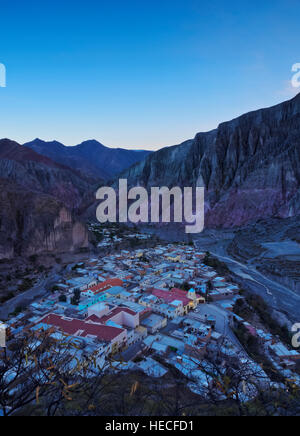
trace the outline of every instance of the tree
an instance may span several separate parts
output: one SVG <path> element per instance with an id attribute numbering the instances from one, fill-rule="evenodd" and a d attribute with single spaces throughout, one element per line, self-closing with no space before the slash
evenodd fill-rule
<path id="1" fill-rule="evenodd" d="M 205 258 L 203 259 L 203 263 L 207 265 L 209 263 L 211 255 L 210 252 L 207 251 L 205 255 Z"/>
<path id="2" fill-rule="evenodd" d="M 189 291 L 191 287 L 188 283 L 189 282 L 185 282 L 181 285 L 181 289 L 182 289 L 188 292 Z"/>
<path id="3" fill-rule="evenodd" d="M 60 341 L 52 336 L 53 330 L 30 332 L 8 343 L 7 355 L 0 353 L 0 410 L 4 416 L 18 415 L 23 416 L 41 415 L 46 416 L 167 416 L 228 415 L 247 416 L 300 415 L 300 400 L 299 389 L 286 380 L 281 388 L 271 387 L 260 366 L 239 352 L 233 358 L 224 353 L 224 342 L 207 350 L 205 356 L 195 350 L 185 357 L 190 359 L 195 369 L 182 373 L 161 357 L 153 356 L 169 370 L 167 375 L 158 379 L 136 371 L 123 371 L 123 363 L 107 359 L 99 365 L 99 351 L 87 353 L 82 344 L 76 339 L 62 334 Z M 191 384 L 197 387 L 197 393 L 193 392 L 189 388 Z M 199 379 L 200 370 L 203 376 Z"/>
<path id="4" fill-rule="evenodd" d="M 38 334 L 30 333 L 11 344 L 6 355 L 2 355 L 0 361 L 0 406 L 4 416 L 8 416 L 13 414 L 21 408 L 30 404 L 38 404 L 45 399 L 60 398 L 68 393 L 69 379 L 68 381 L 67 363 L 70 363 L 71 355 L 57 343 L 46 333 L 39 332 Z"/>
<path id="5" fill-rule="evenodd" d="M 209 280 L 206 285 L 205 299 L 207 303 L 208 302 L 210 301 L 210 294 L 212 290 L 213 292 L 214 287 L 212 282 L 213 281 Z"/>
<path id="6" fill-rule="evenodd" d="M 38 258 L 38 257 L 35 253 L 33 256 L 32 254 L 29 258 L 29 261 L 32 263 L 36 263 Z"/>
<path id="7" fill-rule="evenodd" d="M 87 354 L 82 354 L 79 344 L 76 339 L 65 335 L 59 340 L 53 338 L 53 329 L 46 331 L 31 332 L 10 343 L 6 354 L 0 354 L 0 409 L 5 417 L 16 414 L 23 415 L 40 414 L 50 416 L 72 414 L 72 400 L 84 398 L 83 410 L 79 409 L 76 414 L 87 414 L 91 405 L 102 392 L 105 385 L 104 378 L 109 362 L 101 366 L 97 364 L 99 355 L 97 351 Z M 106 387 L 109 393 L 111 379 Z"/>
<path id="8" fill-rule="evenodd" d="M 81 297 L 81 291 L 76 289 L 75 291 L 74 289 L 74 295 L 71 300 L 71 304 L 77 306 L 79 305 Z"/>
<path id="9" fill-rule="evenodd" d="M 208 345 L 206 355 L 204 360 L 203 355 L 195 353 L 191 354 L 190 358 L 193 363 L 197 365 L 196 373 L 200 369 L 206 378 L 206 383 L 202 378 L 200 385 L 198 382 L 197 389 L 198 393 L 207 407 L 209 404 L 217 414 L 223 413 L 227 413 L 226 408 L 232 415 L 239 416 L 255 416 L 259 415 L 268 416 L 288 415 L 290 416 L 300 414 L 300 391 L 299 387 L 294 385 L 292 381 L 284 378 L 281 379 L 281 385 L 270 386 L 270 376 L 265 361 L 258 363 L 247 355 L 244 351 L 237 352 L 234 358 L 224 352 L 225 339 L 223 342 L 212 347 Z M 197 383 L 197 376 L 194 377 L 194 371 L 190 371 L 189 378 Z M 277 371 L 273 368 L 273 375 Z M 280 377 L 280 372 L 277 377 Z"/>

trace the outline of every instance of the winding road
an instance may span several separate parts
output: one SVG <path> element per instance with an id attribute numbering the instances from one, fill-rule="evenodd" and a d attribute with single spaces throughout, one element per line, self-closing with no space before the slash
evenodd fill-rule
<path id="1" fill-rule="evenodd" d="M 217 239 L 215 244 L 208 248 L 212 255 L 225 263 L 232 273 L 241 279 L 242 284 L 253 292 L 261 296 L 273 308 L 287 315 L 290 320 L 294 322 L 300 322 L 300 295 L 279 283 L 266 277 L 258 271 L 256 269 L 253 265 L 246 265 L 228 256 L 224 247 L 224 244 L 218 244 Z M 203 244 L 200 240 L 196 242 L 197 248 L 203 249 Z"/>
<path id="2" fill-rule="evenodd" d="M 59 277 L 57 269 L 54 269 L 47 278 L 44 274 L 41 279 L 32 288 L 27 291 L 20 294 L 1 305 L 0 310 L 0 320 L 6 320 L 9 314 L 14 312 L 17 307 L 25 307 L 32 303 L 35 299 L 39 297 L 43 297 L 48 291 L 59 279 Z"/>

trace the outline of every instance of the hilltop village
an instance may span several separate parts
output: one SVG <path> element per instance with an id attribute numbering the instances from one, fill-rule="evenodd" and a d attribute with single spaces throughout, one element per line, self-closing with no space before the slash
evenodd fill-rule
<path id="1" fill-rule="evenodd" d="M 171 367 L 176 368 L 188 381 L 190 389 L 196 393 L 210 387 L 213 380 L 213 370 L 207 370 L 212 363 L 212 356 L 221 356 L 238 368 L 246 364 L 260 380 L 262 384 L 280 386 L 285 379 L 292 379 L 295 384 L 300 386 L 299 367 L 299 353 L 291 348 L 259 321 L 252 324 L 241 316 L 241 310 L 247 303 L 242 289 L 207 263 L 208 254 L 196 249 L 193 244 L 179 244 L 159 243 L 155 246 L 148 248 L 125 249 L 91 258 L 86 261 L 68 265 L 63 275 L 48 295 L 35 301 L 20 313 L 10 317 L 6 324 L 8 348 L 10 341 L 26 332 L 50 331 L 60 341 L 67 336 L 75 339 L 79 344 L 82 357 L 92 354 L 97 356 L 97 365 L 104 368 L 106 363 L 111 360 L 115 369 L 143 371 L 147 375 L 158 378 L 165 376 Z M 265 367 L 259 364 L 249 351 L 247 344 L 253 341 L 269 364 Z M 113 242 L 120 242 L 122 238 L 109 235 L 110 229 L 103 229 L 104 236 L 98 244 L 100 251 Z M 152 237 L 148 235 L 139 233 L 130 235 L 143 243 Z M 243 392 L 246 398 L 249 394 L 243 385 Z M 222 360 L 214 363 L 222 368 Z"/>

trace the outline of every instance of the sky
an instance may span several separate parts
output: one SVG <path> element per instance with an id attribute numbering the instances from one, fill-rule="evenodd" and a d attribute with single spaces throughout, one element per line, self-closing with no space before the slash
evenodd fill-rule
<path id="1" fill-rule="evenodd" d="M 23 143 L 38 137 L 45 140 L 57 140 L 67 145 L 74 145 L 88 139 L 96 139 L 109 147 L 124 147 L 134 149 L 155 149 L 176 144 L 193 137 L 197 132 L 215 129 L 220 122 L 229 120 L 249 111 L 270 106 L 291 98 L 300 90 L 291 86 L 292 65 L 300 62 L 299 0 L 212 0 L 208 1 L 184 0 L 139 0 L 31 1 L 17 0 L 13 2 L 1 2 L 0 61 L 6 68 L 7 88 L 0 87 L 0 138 L 7 137 Z"/>

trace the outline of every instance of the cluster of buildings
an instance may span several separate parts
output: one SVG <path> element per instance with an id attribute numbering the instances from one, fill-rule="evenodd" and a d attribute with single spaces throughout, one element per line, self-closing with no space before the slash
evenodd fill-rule
<path id="1" fill-rule="evenodd" d="M 27 310 L 8 321 L 8 327 L 11 335 L 21 334 L 24 329 L 36 331 L 47 330 L 59 337 L 74 337 L 79 342 L 82 354 L 95 353 L 99 364 L 104 364 L 112 356 L 123 363 L 125 369 L 139 369 L 150 375 L 160 377 L 168 372 L 168 365 L 173 365 L 185 375 L 190 374 L 198 381 L 198 386 L 192 388 L 197 391 L 198 387 L 208 383 L 207 376 L 199 367 L 203 364 L 207 353 L 217 347 L 221 348 L 224 355 L 235 359 L 239 351 L 237 345 L 226 336 L 226 332 L 216 329 L 216 318 L 201 314 L 199 309 L 210 301 L 228 314 L 230 319 L 234 318 L 233 308 L 236 300 L 240 297 L 238 287 L 228 282 L 215 271 L 203 263 L 205 254 L 192 246 L 176 244 L 168 244 L 142 250 L 129 251 L 123 250 L 119 253 L 91 259 L 87 262 L 68 266 L 65 274 L 50 295 L 31 304 Z M 286 355 L 285 350 L 280 346 L 266 333 L 254 329 L 253 334 L 261 335 L 269 352 L 274 354 L 285 361 L 295 360 L 296 356 Z"/>
<path id="2" fill-rule="evenodd" d="M 123 231 L 122 234 L 112 234 L 111 228 L 99 226 L 99 223 L 91 223 L 89 226 L 89 230 L 95 234 L 101 240 L 98 244 L 98 248 L 107 248 L 112 246 L 112 244 L 117 244 L 125 242 L 129 242 L 134 239 L 141 241 L 145 241 L 151 239 L 151 235 L 147 234 L 143 234 L 139 232 L 135 233 L 131 231 Z"/>
<path id="3" fill-rule="evenodd" d="M 257 339 L 265 355 L 272 364 L 274 368 L 288 380 L 292 381 L 300 387 L 300 376 L 294 371 L 297 365 L 300 361 L 300 355 L 298 351 L 294 349 L 290 349 L 281 342 L 279 338 L 275 337 L 269 332 L 267 332 L 261 328 L 257 328 L 234 313 L 232 316 L 233 325 L 242 324 L 251 337 L 252 336 Z"/>

